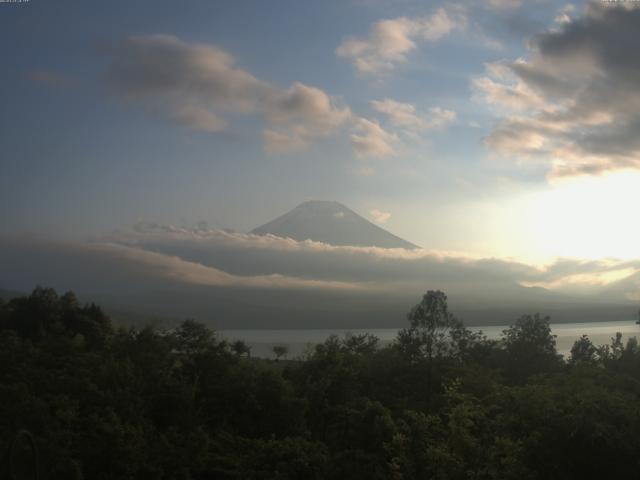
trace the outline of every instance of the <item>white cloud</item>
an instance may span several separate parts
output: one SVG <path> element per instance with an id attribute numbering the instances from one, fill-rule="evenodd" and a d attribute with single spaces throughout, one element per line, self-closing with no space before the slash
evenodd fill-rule
<path id="1" fill-rule="evenodd" d="M 391 217 L 391 213 L 390 212 L 386 212 L 376 209 L 372 209 L 369 213 L 372 218 L 373 218 L 375 222 L 382 224 L 386 223 L 390 218 Z"/>
<path id="2" fill-rule="evenodd" d="M 393 156 L 396 154 L 393 145 L 397 140 L 397 136 L 388 132 L 381 127 L 377 121 L 373 121 L 360 117 L 356 123 L 355 128 L 356 133 L 351 134 L 351 143 L 358 156 L 363 157 L 369 156 L 378 157 Z"/>
<path id="3" fill-rule="evenodd" d="M 508 65 L 501 63 L 489 63 L 485 65 L 488 75 L 477 77 L 472 80 L 472 87 L 476 98 L 481 100 L 492 106 L 512 110 L 526 110 L 544 107 L 545 101 L 523 81 L 513 74 Z"/>
<path id="4" fill-rule="evenodd" d="M 418 131 L 444 127 L 452 122 L 456 119 L 456 114 L 454 111 L 435 107 L 430 108 L 428 113 L 418 112 L 414 105 L 407 103 L 403 103 L 387 98 L 383 100 L 375 100 L 370 103 L 373 109 L 387 115 L 392 125 Z"/>
<path id="5" fill-rule="evenodd" d="M 362 285 L 389 285 L 394 282 L 409 283 L 429 278 L 444 283 L 440 288 L 468 288 L 467 281 L 478 281 L 476 288 L 481 289 L 493 282 L 510 282 L 515 285 L 536 286 L 573 293 L 589 293 L 625 281 L 621 298 L 630 292 L 636 292 L 631 281 L 640 270 L 640 261 L 611 259 L 596 261 L 573 259 L 559 259 L 545 266 L 535 266 L 512 260 L 489 259 L 462 253 L 435 250 L 347 246 L 335 246 L 311 240 L 300 241 L 268 235 L 263 236 L 218 230 L 209 230 L 169 227 L 152 224 L 139 224 L 133 232 L 119 233 L 104 240 L 109 243 L 124 245 L 139 250 L 170 253 L 190 262 L 211 266 L 218 262 L 227 262 L 232 270 L 236 259 L 242 259 L 240 263 L 252 266 L 248 273 L 255 271 L 272 271 L 287 277 L 311 278 L 336 281 L 352 281 Z M 387 221 L 392 214 L 373 208 L 369 213 L 373 219 L 380 223 Z M 326 270 L 326 265 L 332 265 L 331 273 Z"/>
<path id="6" fill-rule="evenodd" d="M 387 98 L 383 100 L 375 100 L 370 102 L 371 107 L 376 111 L 384 113 L 388 115 L 390 120 L 393 125 L 419 129 L 423 128 L 424 120 L 416 114 L 416 110 L 413 105 L 406 103 L 401 103 Z"/>
<path id="7" fill-rule="evenodd" d="M 607 269 L 591 271 L 586 273 L 567 274 L 558 278 L 547 279 L 539 281 L 523 282 L 524 285 L 540 287 L 558 291 L 570 292 L 575 294 L 586 293 L 596 291 L 600 288 L 616 282 L 627 279 L 639 271 L 637 267 L 616 268 L 612 270 Z"/>
<path id="8" fill-rule="evenodd" d="M 441 128 L 446 126 L 456 120 L 456 112 L 451 110 L 445 109 L 438 107 L 431 107 L 428 112 L 428 117 L 426 121 L 426 128 Z"/>
<path id="9" fill-rule="evenodd" d="M 432 15 L 418 18 L 403 17 L 381 20 L 371 25 L 368 35 L 364 38 L 351 38 L 344 41 L 336 50 L 336 54 L 351 61 L 359 73 L 367 74 L 377 74 L 387 72 L 407 60 L 407 55 L 416 48 L 421 41 L 434 42 L 444 37 L 455 29 L 461 29 L 465 27 L 467 22 L 466 16 L 460 8 L 438 8 Z"/>
<path id="10" fill-rule="evenodd" d="M 571 14 L 575 13 L 576 7 L 572 4 L 568 4 L 560 9 L 554 20 L 555 22 L 560 23 L 568 23 L 572 21 Z"/>

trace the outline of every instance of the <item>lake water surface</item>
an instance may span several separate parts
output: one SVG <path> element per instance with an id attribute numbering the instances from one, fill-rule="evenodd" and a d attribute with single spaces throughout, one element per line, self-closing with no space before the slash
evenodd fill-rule
<path id="1" fill-rule="evenodd" d="M 294 358 L 299 356 L 314 345 L 323 342 L 332 334 L 342 336 L 348 333 L 358 334 L 370 333 L 378 337 L 383 345 L 389 343 L 395 339 L 398 329 L 392 328 L 385 329 L 290 329 L 268 330 L 226 330 L 218 331 L 221 337 L 228 340 L 244 340 L 251 348 L 252 355 L 267 358 L 274 358 L 272 348 L 276 345 L 286 345 L 289 351 L 288 358 Z M 617 332 L 621 332 L 625 341 L 628 337 L 640 335 L 640 328 L 634 320 L 619 322 L 602 322 L 551 324 L 552 331 L 556 336 L 558 353 L 568 356 L 573 343 L 582 335 L 586 334 L 595 345 L 609 344 Z M 474 331 L 482 331 L 489 339 L 498 339 L 502 332 L 509 326 L 486 326 L 468 327 Z"/>

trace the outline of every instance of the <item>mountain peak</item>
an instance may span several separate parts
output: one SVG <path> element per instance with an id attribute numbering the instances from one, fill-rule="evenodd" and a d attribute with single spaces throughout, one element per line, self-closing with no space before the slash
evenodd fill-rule
<path id="1" fill-rule="evenodd" d="M 296 212 L 303 212 L 313 216 L 328 214 L 337 216 L 338 218 L 348 213 L 357 215 L 345 205 L 336 201 L 318 200 L 310 200 L 302 203 L 297 206 L 289 213 Z"/>
<path id="2" fill-rule="evenodd" d="M 296 208 L 316 208 L 337 209 L 346 209 L 346 206 L 336 201 L 324 200 L 310 200 L 300 203 Z"/>
<path id="3" fill-rule="evenodd" d="M 352 246 L 372 246 L 384 248 L 402 248 L 413 249 L 418 247 L 396 236 L 367 220 L 339 202 L 322 200 L 310 200 L 302 203 L 287 213 L 266 224 L 254 229 L 251 233 L 259 235 L 271 234 L 281 237 L 286 237 L 301 241 L 309 239 L 333 245 Z"/>

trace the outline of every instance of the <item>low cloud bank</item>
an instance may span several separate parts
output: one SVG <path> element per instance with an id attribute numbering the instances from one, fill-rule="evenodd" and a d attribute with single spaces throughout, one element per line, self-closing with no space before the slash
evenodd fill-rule
<path id="1" fill-rule="evenodd" d="M 214 309 L 218 318 L 237 326 L 249 315 L 259 315 L 262 308 L 266 325 L 297 325 L 296 317 L 306 326 L 355 321 L 379 323 L 386 319 L 401 319 L 412 302 L 428 289 L 441 289 L 447 292 L 460 311 L 484 318 L 497 309 L 523 313 L 532 309 L 547 311 L 579 305 L 632 305 L 640 296 L 640 261 L 585 261 L 564 258 L 544 267 L 503 259 L 485 259 L 439 251 L 337 246 L 316 242 L 239 233 L 203 227 L 192 229 L 141 223 L 131 230 L 118 232 L 93 242 L 66 242 L 32 238 L 0 237 L 1 287 L 27 291 L 37 284 L 49 285 L 62 290 L 71 289 L 95 298 L 117 299 L 125 306 L 143 306 L 160 314 L 175 310 L 176 315 L 207 316 Z"/>

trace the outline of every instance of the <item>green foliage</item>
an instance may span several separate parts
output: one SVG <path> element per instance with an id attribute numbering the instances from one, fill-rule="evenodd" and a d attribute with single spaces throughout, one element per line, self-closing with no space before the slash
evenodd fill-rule
<path id="1" fill-rule="evenodd" d="M 598 358 L 598 349 L 590 340 L 587 335 L 582 335 L 574 344 L 571 350 L 571 355 L 569 361 L 572 364 L 593 364 L 597 362 Z"/>
<path id="2" fill-rule="evenodd" d="M 399 332 L 398 341 L 400 347 L 406 355 L 412 356 L 416 360 L 420 358 L 426 358 L 430 360 L 448 357 L 453 358 L 463 358 L 479 339 L 480 335 L 472 332 L 465 328 L 462 322 L 449 313 L 446 295 L 440 291 L 428 291 L 419 303 L 412 308 L 408 315 L 410 327 Z"/>
<path id="3" fill-rule="evenodd" d="M 508 329 L 503 332 L 504 339 L 503 344 L 506 355 L 505 373 L 512 382 L 521 383 L 525 381 L 533 374 L 557 371 L 562 365 L 561 357 L 557 354 L 555 336 L 551 334 L 550 317 L 542 317 L 537 313 L 533 315 L 526 315 L 521 317 Z"/>
<path id="4" fill-rule="evenodd" d="M 39 455 L 41 479 L 307 479 L 506 480 L 515 479 L 636 478 L 640 463 L 640 349 L 634 337 L 623 343 L 619 334 L 607 346 L 597 347 L 585 336 L 576 342 L 566 363 L 557 354 L 548 319 L 539 315 L 521 317 L 495 342 L 471 333 L 449 311 L 444 293 L 429 291 L 409 314 L 410 327 L 400 332 L 397 341 L 383 348 L 374 335 L 333 336 L 311 350 L 304 360 L 280 361 L 250 358 L 247 343 L 218 341 L 214 331 L 191 319 L 172 331 L 115 327 L 97 305 L 81 305 L 72 292 L 59 296 L 52 289 L 36 288 L 33 293 L 0 304 L 0 452 L 12 452 L 13 472 L 8 471 L 9 458 L 0 456 L 0 478 L 33 476 L 35 464 L 24 444 L 13 442 L 18 432 L 29 431 Z M 286 356 L 286 349 L 273 349 L 278 358 Z"/>
<path id="5" fill-rule="evenodd" d="M 232 351 L 238 356 L 242 356 L 246 355 L 248 358 L 250 355 L 251 349 L 244 341 L 240 340 L 235 340 L 230 346 Z"/>

